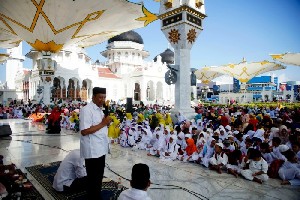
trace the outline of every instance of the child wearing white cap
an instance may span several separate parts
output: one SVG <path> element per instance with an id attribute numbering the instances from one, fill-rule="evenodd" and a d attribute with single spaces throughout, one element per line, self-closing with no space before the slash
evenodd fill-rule
<path id="1" fill-rule="evenodd" d="M 215 146 L 215 151 L 214 155 L 210 158 L 209 162 L 210 164 L 210 168 L 211 170 L 215 170 L 219 173 L 221 174 L 222 173 L 222 169 L 223 167 L 224 169 L 228 162 L 228 157 L 222 150 L 224 147 L 225 146 L 221 143 L 216 143 Z"/>

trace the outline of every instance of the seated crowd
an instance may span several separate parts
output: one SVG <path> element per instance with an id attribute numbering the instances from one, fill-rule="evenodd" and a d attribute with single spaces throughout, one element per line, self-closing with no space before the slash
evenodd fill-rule
<path id="1" fill-rule="evenodd" d="M 147 151 L 149 156 L 151 155 L 156 156 L 163 160 L 173 160 L 177 159 L 184 162 L 190 162 L 197 163 L 219 173 L 226 172 L 236 177 L 241 176 L 248 180 L 254 181 L 260 183 L 267 181 L 269 177 L 282 179 L 282 184 L 300 185 L 300 152 L 299 148 L 300 136 L 300 129 L 293 127 L 298 123 L 293 123 L 291 115 L 278 110 L 276 112 L 278 116 L 284 116 L 289 120 L 282 121 L 283 118 L 275 117 L 271 118 L 269 113 L 264 110 L 245 109 L 238 111 L 229 113 L 229 109 L 210 108 L 199 108 L 198 113 L 194 120 L 187 120 L 180 113 L 177 117 L 178 121 L 173 127 L 172 121 L 168 120 L 170 114 L 163 114 L 159 111 L 154 111 L 149 120 L 143 119 L 138 115 L 134 117 L 128 117 L 120 124 L 120 145 L 124 147 L 130 147 L 134 150 L 139 148 Z M 158 125 L 153 127 L 153 121 L 158 121 Z"/>
<path id="2" fill-rule="evenodd" d="M 148 156 L 155 156 L 166 161 L 179 160 L 183 162 L 193 162 L 220 173 L 225 172 L 232 174 L 236 177 L 241 176 L 246 179 L 262 183 L 271 178 L 280 178 L 283 184 L 300 185 L 300 109 L 276 108 L 268 107 L 252 108 L 235 105 L 227 106 L 199 106 L 195 108 L 196 115 L 194 119 L 188 120 L 179 112 L 172 121 L 169 111 L 169 107 L 162 107 L 155 105 L 145 106 L 139 104 L 132 114 L 124 112 L 126 106 L 113 103 L 110 107 L 110 114 L 112 121 L 108 129 L 108 136 L 113 142 L 117 142 L 123 147 L 146 150 Z M 13 117 L 21 115 L 19 110 L 27 110 L 32 113 L 51 113 L 44 115 L 44 121 L 48 126 L 48 133 L 59 133 L 62 128 L 78 131 L 79 123 L 79 111 L 85 104 L 55 104 L 52 108 L 39 105 L 32 105 L 14 106 L 10 112 Z"/>

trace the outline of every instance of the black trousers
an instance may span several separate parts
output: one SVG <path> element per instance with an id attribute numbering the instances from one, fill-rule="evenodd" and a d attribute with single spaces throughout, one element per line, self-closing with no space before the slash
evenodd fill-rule
<path id="1" fill-rule="evenodd" d="M 105 155 L 98 158 L 95 158 L 85 159 L 85 165 L 87 173 L 87 188 L 88 200 L 102 200 L 101 192 L 102 186 L 102 181 L 104 172 L 105 164 Z"/>
<path id="2" fill-rule="evenodd" d="M 81 191 L 86 191 L 87 189 L 88 179 L 87 181 L 87 176 L 83 176 L 85 177 L 77 178 L 75 179 L 70 186 L 70 187 L 64 185 L 63 188 L 64 192 L 71 193 Z"/>

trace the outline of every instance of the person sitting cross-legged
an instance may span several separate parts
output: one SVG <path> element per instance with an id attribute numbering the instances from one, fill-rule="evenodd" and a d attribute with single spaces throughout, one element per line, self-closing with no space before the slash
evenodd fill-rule
<path id="1" fill-rule="evenodd" d="M 260 151 L 256 149 L 253 149 L 250 154 L 249 157 L 249 169 L 246 169 L 241 171 L 241 175 L 247 179 L 247 180 L 251 180 L 257 182 L 261 184 L 266 181 L 267 181 L 269 177 L 268 177 L 267 173 L 268 169 L 268 165 L 266 161 L 263 159 Z"/>

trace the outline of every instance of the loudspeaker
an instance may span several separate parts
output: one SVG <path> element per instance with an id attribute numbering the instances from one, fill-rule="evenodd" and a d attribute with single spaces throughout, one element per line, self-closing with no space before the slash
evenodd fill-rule
<path id="1" fill-rule="evenodd" d="M 132 98 L 126 98 L 126 113 L 132 113 Z"/>
<path id="2" fill-rule="evenodd" d="M 12 134 L 12 129 L 11 131 L 10 125 L 3 125 L 1 126 L 0 127 L 0 137 L 4 136 L 8 136 Z"/>

